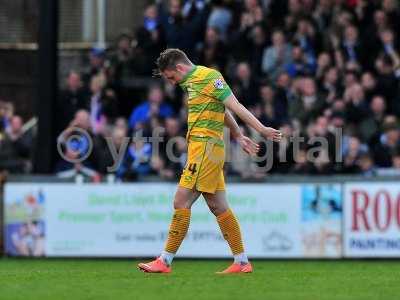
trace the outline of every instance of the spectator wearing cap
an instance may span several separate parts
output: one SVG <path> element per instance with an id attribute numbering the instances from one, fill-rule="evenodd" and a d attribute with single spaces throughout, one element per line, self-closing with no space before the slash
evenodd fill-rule
<path id="1" fill-rule="evenodd" d="M 129 128 L 135 130 L 143 127 L 145 123 L 149 122 L 152 117 L 159 117 L 163 118 L 172 117 L 173 111 L 170 105 L 164 102 L 164 95 L 163 91 L 160 86 L 153 86 L 149 88 L 148 95 L 148 100 L 143 103 L 133 110 L 129 119 Z"/>

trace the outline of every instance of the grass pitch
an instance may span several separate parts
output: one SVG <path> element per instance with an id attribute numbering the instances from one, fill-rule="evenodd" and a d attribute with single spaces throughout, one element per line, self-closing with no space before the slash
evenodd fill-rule
<path id="1" fill-rule="evenodd" d="M 185 260 L 175 260 L 173 267 L 173 273 L 168 275 L 146 274 L 136 270 L 137 261 L 129 260 L 96 260 L 52 259 L 48 260 L 12 259 L 0 259 L 0 300 L 48 300 L 103 299 L 128 300 L 155 299 L 171 300 L 181 299 L 196 300 L 200 299 L 237 300 L 258 299 L 279 300 L 323 300 L 328 299 L 393 300 L 400 299 L 400 261 L 252 261 L 256 273 L 237 275 L 217 275 L 213 273 L 229 265 L 229 261 Z"/>

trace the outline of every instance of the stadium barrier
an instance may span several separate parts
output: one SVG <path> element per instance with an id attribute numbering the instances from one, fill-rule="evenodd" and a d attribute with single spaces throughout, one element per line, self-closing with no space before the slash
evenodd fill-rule
<path id="1" fill-rule="evenodd" d="M 370 179 L 349 177 L 291 178 L 271 177 L 268 182 L 248 183 L 230 182 L 227 191 L 230 203 L 240 221 L 248 254 L 254 258 L 327 258 L 400 257 L 400 186 L 397 180 L 381 178 Z M 113 183 L 98 184 L 65 182 L 51 182 L 46 178 L 28 178 L 6 182 L 4 190 L 4 223 L 5 253 L 12 256 L 85 257 L 146 257 L 158 255 L 164 244 L 172 211 L 172 200 L 176 187 L 176 183 L 162 182 Z M 230 257 L 230 251 L 222 237 L 214 217 L 208 210 L 204 202 L 199 199 L 193 207 L 190 230 L 179 252 L 179 257 L 218 258 Z"/>

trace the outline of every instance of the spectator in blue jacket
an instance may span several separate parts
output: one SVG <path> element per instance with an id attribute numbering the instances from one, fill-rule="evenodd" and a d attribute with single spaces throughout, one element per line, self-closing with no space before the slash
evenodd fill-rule
<path id="1" fill-rule="evenodd" d="M 302 76 L 311 76 L 314 74 L 316 67 L 317 66 L 310 61 L 307 61 L 307 58 L 305 57 L 303 49 L 298 45 L 299 46 L 294 46 L 292 49 L 292 58 L 290 63 L 286 65 L 286 70 L 290 77 L 295 78 L 293 77 Z"/>
<path id="2" fill-rule="evenodd" d="M 153 117 L 166 118 L 172 116 L 173 111 L 170 105 L 164 102 L 164 94 L 160 86 L 154 86 L 150 87 L 148 95 L 148 100 L 134 109 L 129 119 L 129 129 L 136 129 L 140 128 L 146 123 Z"/>

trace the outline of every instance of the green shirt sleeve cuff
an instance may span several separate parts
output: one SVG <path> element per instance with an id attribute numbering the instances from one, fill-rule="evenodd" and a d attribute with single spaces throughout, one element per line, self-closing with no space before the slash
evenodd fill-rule
<path id="1" fill-rule="evenodd" d="M 232 93 L 231 89 L 227 89 L 227 90 L 223 92 L 219 98 L 223 103 Z"/>

